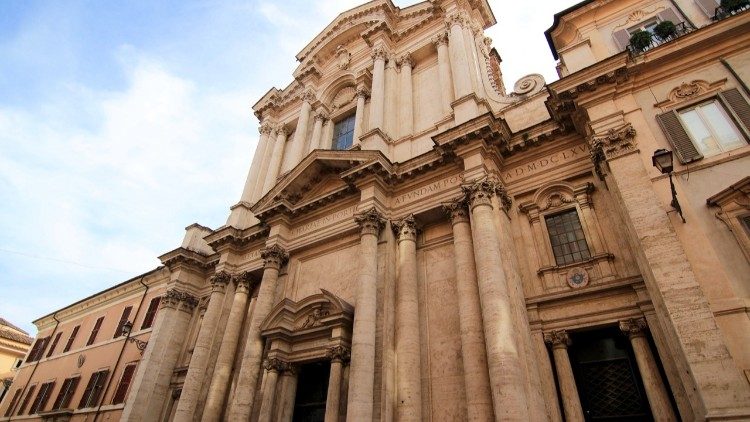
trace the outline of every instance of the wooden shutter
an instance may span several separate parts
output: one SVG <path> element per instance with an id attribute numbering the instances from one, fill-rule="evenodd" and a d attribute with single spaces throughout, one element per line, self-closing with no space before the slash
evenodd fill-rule
<path id="1" fill-rule="evenodd" d="M 115 332 L 113 338 L 115 338 L 119 337 L 122 333 L 122 329 L 126 322 L 128 322 L 128 319 L 132 310 L 132 306 L 129 306 L 124 309 Z"/>
<path id="2" fill-rule="evenodd" d="M 15 392 L 12 398 L 8 408 L 7 408 L 5 413 L 4 416 L 7 417 L 11 416 L 11 414 L 20 397 L 22 390 L 22 389 L 18 388 Z"/>
<path id="3" fill-rule="evenodd" d="M 97 380 L 99 376 L 99 372 L 97 372 L 92 374 L 87 385 L 85 389 L 82 397 L 79 403 L 78 409 L 88 407 L 89 400 Z"/>
<path id="4" fill-rule="evenodd" d="M 676 13 L 672 8 L 668 8 L 656 14 L 661 21 L 669 21 L 675 24 L 675 25 L 683 21 Z"/>
<path id="5" fill-rule="evenodd" d="M 62 334 L 62 332 L 58 332 L 55 336 L 51 346 L 46 356 L 47 357 L 49 357 L 53 354 L 56 347 L 59 341 Z"/>
<path id="6" fill-rule="evenodd" d="M 53 406 L 53 410 L 64 408 L 68 408 L 71 400 L 74 394 L 80 379 L 80 377 L 76 377 L 72 378 L 66 379 L 62 386 L 57 398 Z"/>
<path id="7" fill-rule="evenodd" d="M 128 391 L 129 386 L 131 382 L 136 368 L 136 364 L 132 364 L 125 367 L 124 371 L 115 393 L 112 404 L 119 404 L 124 402 Z"/>
<path id="8" fill-rule="evenodd" d="M 25 410 L 29 403 L 33 395 L 36 388 L 36 385 L 32 385 L 29 389 L 16 415 L 20 415 L 25 412 Z"/>
<path id="9" fill-rule="evenodd" d="M 712 18 L 715 16 L 716 9 L 720 3 L 716 0 L 695 0 L 695 1 L 704 13 L 708 16 Z"/>
<path id="10" fill-rule="evenodd" d="M 748 102 L 738 89 L 733 88 L 720 93 L 719 95 L 723 102 L 731 111 L 734 115 L 734 118 L 742 125 L 746 135 L 750 134 L 750 105 Z"/>
<path id="11" fill-rule="evenodd" d="M 68 352 L 71 348 L 75 339 L 80 328 L 80 326 L 75 326 L 69 338 L 63 351 L 63 353 Z"/>
<path id="12" fill-rule="evenodd" d="M 627 30 L 623 29 L 624 30 L 618 30 L 613 33 L 613 37 L 618 47 L 619 51 L 624 51 L 630 43 L 630 35 Z"/>
<path id="13" fill-rule="evenodd" d="M 100 397 L 104 389 L 104 385 L 107 379 L 109 372 L 109 370 L 98 371 L 99 375 L 95 383 L 91 392 L 91 397 L 89 401 L 89 406 L 97 406 L 99 403 Z"/>
<path id="14" fill-rule="evenodd" d="M 89 338 L 86 344 L 87 346 L 93 344 L 95 341 L 99 331 L 103 322 L 104 317 L 99 317 L 96 321 Z"/>
<path id="15" fill-rule="evenodd" d="M 688 163 L 703 158 L 703 156 L 697 149 L 693 143 L 675 111 L 670 111 L 657 116 L 657 120 L 669 141 L 672 145 L 675 152 L 679 160 L 683 163 Z"/>
<path id="16" fill-rule="evenodd" d="M 52 391 L 54 387 L 54 382 L 43 383 L 40 388 L 39 392 L 30 409 L 29 414 L 34 414 L 43 411 L 45 406 Z"/>
<path id="17" fill-rule="evenodd" d="M 156 297 L 151 300 L 149 307 L 145 315 L 144 320 L 142 324 L 141 329 L 145 329 L 150 328 L 153 324 L 160 302 L 161 297 Z"/>

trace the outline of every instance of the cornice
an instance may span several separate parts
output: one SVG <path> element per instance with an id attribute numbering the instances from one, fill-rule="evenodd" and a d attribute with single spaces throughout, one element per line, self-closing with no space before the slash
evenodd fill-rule
<path id="1" fill-rule="evenodd" d="M 511 138 L 511 131 L 506 121 L 495 117 L 492 113 L 486 113 L 432 137 L 433 141 L 437 148 L 445 153 L 451 153 L 459 145 L 480 139 L 485 141 L 489 145 L 500 147 L 507 145 Z"/>
<path id="2" fill-rule="evenodd" d="M 161 262 L 172 271 L 179 267 L 188 267 L 203 272 L 212 270 L 218 262 L 218 258 L 217 254 L 207 255 L 181 247 L 177 248 L 158 257 Z"/>
<path id="3" fill-rule="evenodd" d="M 262 223 L 245 229 L 240 229 L 230 226 L 223 226 L 204 238 L 209 246 L 218 252 L 226 248 L 243 249 L 255 241 L 268 235 L 270 228 Z"/>

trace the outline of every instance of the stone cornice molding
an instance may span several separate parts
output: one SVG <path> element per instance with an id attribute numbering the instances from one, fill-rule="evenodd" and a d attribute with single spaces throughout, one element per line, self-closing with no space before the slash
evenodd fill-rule
<path id="1" fill-rule="evenodd" d="M 218 252 L 228 248 L 232 248 L 236 250 L 242 250 L 252 243 L 260 239 L 267 237 L 270 229 L 267 225 L 261 223 L 243 230 L 230 226 L 223 226 L 204 238 L 209 246 Z M 246 204 L 246 208 L 252 208 Z M 233 206 L 232 209 L 237 206 Z"/>
<path id="2" fill-rule="evenodd" d="M 361 235 L 371 234 L 377 237 L 384 226 L 386 221 L 382 213 L 373 207 L 357 214 L 354 218 L 355 222 L 359 225 L 361 231 Z"/>
<path id="3" fill-rule="evenodd" d="M 545 343 L 551 344 L 553 348 L 566 348 L 571 345 L 571 341 L 569 336 L 566 330 L 557 330 L 555 331 L 545 332 L 543 335 Z"/>
<path id="4" fill-rule="evenodd" d="M 218 261 L 217 254 L 207 255 L 181 247 L 179 247 L 158 257 L 161 262 L 172 271 L 183 267 L 204 273 L 213 269 Z"/>
<path id="5" fill-rule="evenodd" d="M 464 222 L 469 223 L 469 211 L 467 201 L 465 196 L 461 196 L 451 201 L 442 204 L 443 209 L 448 216 L 451 220 L 452 224 L 460 223 Z"/>
<path id="6" fill-rule="evenodd" d="M 481 140 L 492 146 L 500 148 L 507 147 L 512 136 L 510 128 L 505 120 L 497 118 L 491 113 L 486 113 L 432 137 L 434 143 L 443 153 L 454 154 L 457 147 L 474 141 Z"/>
<path id="7" fill-rule="evenodd" d="M 326 357 L 332 361 L 338 361 L 344 363 L 348 363 L 351 358 L 351 349 L 348 347 L 338 345 L 340 346 L 334 346 L 327 349 L 326 353 Z"/>
<path id="8" fill-rule="evenodd" d="M 264 268 L 274 268 L 278 270 L 287 262 L 289 258 L 289 254 L 285 249 L 275 243 L 274 245 L 261 249 L 260 254 L 262 259 L 264 263 Z"/>
<path id="9" fill-rule="evenodd" d="M 409 215 L 399 220 L 392 221 L 391 226 L 393 231 L 396 236 L 399 243 L 403 241 L 409 241 L 416 242 L 417 232 L 418 232 L 417 223 L 415 219 L 413 214 L 409 214 Z"/>
<path id="10" fill-rule="evenodd" d="M 645 336 L 645 331 L 648 325 L 644 318 L 633 318 L 625 320 L 619 322 L 619 328 L 623 333 L 627 334 L 629 338 L 632 338 Z"/>

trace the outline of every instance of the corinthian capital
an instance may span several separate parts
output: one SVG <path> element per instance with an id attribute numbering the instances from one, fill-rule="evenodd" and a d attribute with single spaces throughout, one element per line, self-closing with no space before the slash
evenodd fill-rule
<path id="1" fill-rule="evenodd" d="M 449 202 L 442 204 L 444 210 L 454 224 L 460 222 L 469 222 L 469 214 L 468 210 L 467 203 L 465 196 L 462 196 Z"/>
<path id="2" fill-rule="evenodd" d="M 263 364 L 264 368 L 269 371 L 274 371 L 280 373 L 286 371 L 291 365 L 287 362 L 284 361 L 277 358 L 273 358 L 269 359 L 266 359 Z"/>
<path id="3" fill-rule="evenodd" d="M 642 336 L 645 336 L 645 331 L 647 324 L 644 318 L 634 318 L 632 319 L 624 320 L 619 322 L 619 328 L 626 334 L 631 338 Z"/>
<path id="4" fill-rule="evenodd" d="M 385 48 L 381 45 L 380 45 L 373 48 L 371 56 L 372 56 L 373 60 L 380 60 L 387 61 L 388 59 L 388 53 Z"/>
<path id="5" fill-rule="evenodd" d="M 315 102 L 317 98 L 313 90 L 309 89 L 306 89 L 303 93 L 301 97 L 302 101 L 306 102 L 311 103 Z"/>
<path id="6" fill-rule="evenodd" d="M 349 361 L 351 356 L 351 351 L 348 347 L 342 346 L 335 346 L 328 349 L 326 355 L 329 359 L 333 361 L 337 360 L 345 363 Z"/>
<path id="7" fill-rule="evenodd" d="M 192 313 L 194 309 L 199 303 L 199 299 L 195 296 L 191 294 L 186 292 L 181 293 L 182 310 L 188 313 Z"/>
<path id="8" fill-rule="evenodd" d="M 265 134 L 267 135 L 272 133 L 274 129 L 274 125 L 267 121 L 265 121 L 260 125 L 259 130 L 260 134 Z"/>
<path id="9" fill-rule="evenodd" d="M 276 126 L 275 131 L 277 135 L 281 135 L 286 136 L 289 134 L 289 131 L 284 124 L 280 124 Z"/>
<path id="10" fill-rule="evenodd" d="M 487 205 L 492 206 L 492 197 L 496 194 L 497 186 L 494 181 L 487 179 L 476 181 L 468 185 L 462 186 L 462 189 L 466 196 L 471 208 L 482 205 Z"/>
<path id="11" fill-rule="evenodd" d="M 361 235 L 368 234 L 372 234 L 378 237 L 380 230 L 384 227 L 385 221 L 382 214 L 374 207 L 355 215 L 355 221 L 360 227 L 361 231 Z"/>
<path id="12" fill-rule="evenodd" d="M 409 52 L 407 52 L 402 55 L 396 60 L 396 64 L 399 66 L 407 66 L 413 68 L 414 62 Z"/>
<path id="13" fill-rule="evenodd" d="M 446 27 L 450 30 L 451 27 L 457 25 L 462 27 L 468 23 L 468 19 L 463 12 L 456 12 L 446 16 L 445 20 L 446 24 Z"/>
<path id="14" fill-rule="evenodd" d="M 560 330 L 558 331 L 553 331 L 544 333 L 544 341 L 549 344 L 551 344 L 555 348 L 567 348 L 571 343 L 568 333 L 564 330 Z"/>
<path id="15" fill-rule="evenodd" d="M 313 116 L 314 120 L 319 120 L 323 122 L 327 121 L 329 118 L 329 116 L 324 110 L 320 109 L 315 112 Z"/>
<path id="16" fill-rule="evenodd" d="M 231 275 L 227 272 L 222 270 L 211 277 L 209 281 L 212 287 L 212 291 L 217 292 L 224 292 L 228 283 L 229 283 L 231 279 Z"/>
<path id="17" fill-rule="evenodd" d="M 175 288 L 171 288 L 166 291 L 160 302 L 160 308 L 177 308 L 181 299 L 181 292 Z"/>
<path id="18" fill-rule="evenodd" d="M 357 97 L 362 97 L 366 99 L 370 96 L 370 91 L 367 87 L 363 85 L 359 85 L 356 89 L 356 93 Z"/>
<path id="19" fill-rule="evenodd" d="M 431 39 L 437 48 L 441 45 L 448 45 L 449 40 L 447 31 L 442 31 L 437 34 Z"/>
<path id="20" fill-rule="evenodd" d="M 407 240 L 416 241 L 417 228 L 417 224 L 413 214 L 411 214 L 400 220 L 392 221 L 391 225 L 393 230 L 396 235 L 399 242 Z"/>
<path id="21" fill-rule="evenodd" d="M 234 276 L 233 280 L 236 285 L 236 292 L 249 293 L 252 289 L 256 281 L 249 271 L 245 271 L 241 273 Z"/>
<path id="22" fill-rule="evenodd" d="M 278 245 L 275 244 L 270 247 L 263 248 L 260 253 L 262 258 L 264 262 L 264 267 L 269 268 L 269 267 L 279 269 L 288 261 L 289 256 L 286 250 Z"/>

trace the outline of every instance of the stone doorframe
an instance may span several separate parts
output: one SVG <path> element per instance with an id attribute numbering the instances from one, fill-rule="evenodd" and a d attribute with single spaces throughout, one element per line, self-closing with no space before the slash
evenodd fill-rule
<path id="1" fill-rule="evenodd" d="M 297 302 L 287 298 L 276 304 L 261 325 L 261 335 L 266 340 L 267 352 L 264 365 L 266 372 L 263 382 L 259 421 L 282 420 L 291 420 L 296 392 L 297 365 L 314 361 L 329 360 L 332 362 L 326 409 L 326 420 L 338 420 L 338 415 L 344 412 L 339 407 L 339 403 L 346 403 L 341 393 L 346 394 L 344 386 L 347 378 L 342 374 L 343 368 L 349 362 L 354 312 L 353 306 L 327 290 L 321 289 L 321 293 L 309 296 Z M 279 374 L 283 375 L 279 399 L 276 400 L 276 384 Z"/>

